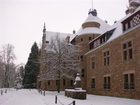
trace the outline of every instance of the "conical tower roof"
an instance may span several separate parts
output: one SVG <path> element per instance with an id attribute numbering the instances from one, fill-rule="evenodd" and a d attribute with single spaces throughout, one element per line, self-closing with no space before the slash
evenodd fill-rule
<path id="1" fill-rule="evenodd" d="M 78 32 L 77 31 L 76 35 L 80 35 L 93 34 L 101 34 L 105 32 L 110 26 L 109 24 L 101 19 L 97 16 L 97 11 L 95 10 L 90 10 L 88 14 L 88 16 L 85 21 L 82 25 L 82 26 Z"/>

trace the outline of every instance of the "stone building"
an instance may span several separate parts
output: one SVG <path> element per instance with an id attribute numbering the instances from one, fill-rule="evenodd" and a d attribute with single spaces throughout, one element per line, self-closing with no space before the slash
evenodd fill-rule
<path id="1" fill-rule="evenodd" d="M 76 76 L 76 73 L 80 72 L 81 68 L 80 70 L 79 54 L 78 49 L 75 45 L 70 44 L 70 39 L 69 35 L 72 36 L 72 34 L 62 33 L 54 32 L 50 32 L 46 31 L 46 29 L 45 25 L 44 25 L 42 41 L 42 45 L 40 53 L 40 70 L 38 78 L 38 88 L 40 88 L 44 90 L 54 91 L 59 90 L 63 90 L 67 88 L 74 88 L 74 76 Z M 66 38 L 65 40 L 61 42 L 57 36 L 57 35 L 62 36 L 60 37 L 65 36 Z M 50 44 L 49 42 L 49 37 L 53 38 L 57 38 L 53 41 L 51 40 Z"/>
<path id="2" fill-rule="evenodd" d="M 86 68 L 87 64 L 85 62 L 85 53 L 86 53 L 90 50 L 89 46 L 89 42 L 96 38 L 98 36 L 105 32 L 107 28 L 108 29 L 110 26 L 106 23 L 108 22 L 104 21 L 97 16 L 97 12 L 94 8 L 94 10 L 92 9 L 90 10 L 89 11 L 88 16 L 84 23 L 82 25 L 80 29 L 76 34 L 76 37 L 70 42 L 73 44 L 79 46 L 80 52 L 79 57 L 80 55 L 81 63 L 81 74 L 82 84 L 81 84 L 83 89 L 86 89 L 87 83 L 86 85 L 87 81 L 86 83 L 87 73 Z"/>
<path id="3" fill-rule="evenodd" d="M 80 49 L 80 54 L 82 73 L 82 87 L 87 90 L 88 93 L 91 94 L 105 95 L 112 96 L 124 97 L 140 99 L 140 40 L 140 1 L 138 0 L 129 0 L 129 4 L 130 4 L 127 10 L 126 11 L 126 16 L 122 19 L 118 21 L 115 22 L 114 25 L 110 26 L 108 24 L 97 17 L 97 11 L 93 9 L 89 11 L 89 15 L 87 19 L 82 25 L 82 27 L 76 35 L 77 35 L 71 42 L 76 45 L 79 45 Z"/>
<path id="4" fill-rule="evenodd" d="M 84 23 L 81 26 L 80 30 L 76 33 L 75 32 L 75 36 L 71 41 L 72 44 L 78 46 L 80 52 L 79 53 L 80 64 L 81 70 L 81 84 L 82 88 L 87 90 L 87 93 L 92 94 L 112 96 L 123 97 L 131 98 L 140 99 L 140 40 L 140 0 L 129 0 L 129 6 L 127 10 L 124 12 L 126 12 L 126 16 L 120 20 L 119 21 L 115 21 L 113 25 L 111 26 L 105 21 L 99 18 L 96 9 L 91 9 L 88 14 L 88 16 Z M 41 80 L 39 76 L 38 82 L 38 86 L 43 89 L 48 90 L 56 90 L 57 86 L 57 80 L 55 79 L 47 80 L 43 79 Z M 73 80 L 69 79 L 62 79 L 61 82 L 61 90 L 64 90 L 66 88 L 73 88 Z M 43 62 L 44 60 L 43 56 L 45 50 L 44 50 L 46 42 L 46 30 L 44 26 L 42 42 L 45 45 L 42 45 L 41 54 L 41 58 Z M 40 71 L 41 74 L 45 74 L 47 66 L 43 64 L 42 65 Z"/>

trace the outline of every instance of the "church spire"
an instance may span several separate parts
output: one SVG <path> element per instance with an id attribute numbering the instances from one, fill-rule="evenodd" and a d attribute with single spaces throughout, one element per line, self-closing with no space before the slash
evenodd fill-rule
<path id="1" fill-rule="evenodd" d="M 44 21 L 44 26 L 43 33 L 47 32 L 46 31 L 46 26 Z"/>
<path id="2" fill-rule="evenodd" d="M 46 30 L 45 21 L 44 23 L 43 32 L 42 43 L 42 47 L 44 50 L 46 43 Z"/>

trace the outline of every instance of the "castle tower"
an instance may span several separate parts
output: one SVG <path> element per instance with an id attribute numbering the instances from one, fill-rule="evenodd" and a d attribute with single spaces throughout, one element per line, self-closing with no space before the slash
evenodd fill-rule
<path id="1" fill-rule="evenodd" d="M 100 28 L 100 24 L 97 20 L 96 22 L 97 13 L 96 9 L 92 10 L 93 9 L 90 9 L 88 14 L 89 16 L 86 21 L 82 24 L 82 28 L 84 29 L 93 28 L 99 29 Z M 96 18 L 94 19 L 90 18 L 92 17 Z M 98 34 L 100 34 L 99 32 Z M 91 15 L 91 16 L 90 17 L 90 15 Z"/>
<path id="2" fill-rule="evenodd" d="M 44 86 L 45 82 L 44 79 L 44 75 L 46 68 L 46 62 L 45 64 L 46 60 L 46 27 L 44 22 L 43 32 L 42 43 L 42 45 L 40 55 L 40 73 L 39 71 L 40 75 L 39 73 L 38 84 L 38 88 L 45 89 L 45 84 Z"/>
<path id="3" fill-rule="evenodd" d="M 129 6 L 127 10 L 126 9 L 126 14 L 133 13 L 140 5 L 140 0 L 129 0 Z"/>
<path id="4" fill-rule="evenodd" d="M 110 25 L 106 24 L 108 23 L 104 21 L 97 16 L 97 10 L 95 9 L 90 9 L 88 13 L 88 16 L 86 20 L 85 21 L 81 26 L 80 30 L 76 33 L 76 37 L 72 40 L 73 44 L 77 45 L 79 47 L 80 55 L 79 53 L 80 57 L 79 57 L 81 61 L 80 64 L 81 62 L 80 66 L 81 64 L 81 81 L 82 81 L 81 83 L 82 89 L 86 89 L 86 69 L 85 54 L 90 50 L 89 46 L 89 42 L 95 38 L 102 34 L 106 31 L 106 29 L 110 28 Z"/>

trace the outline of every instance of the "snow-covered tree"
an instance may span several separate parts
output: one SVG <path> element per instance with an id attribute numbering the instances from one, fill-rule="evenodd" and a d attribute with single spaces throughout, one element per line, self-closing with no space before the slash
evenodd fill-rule
<path id="1" fill-rule="evenodd" d="M 10 88 L 15 86 L 16 72 L 16 65 L 13 63 L 12 62 L 9 66 L 9 74 L 8 78 L 9 82 L 9 86 Z"/>
<path id="2" fill-rule="evenodd" d="M 25 73 L 23 81 L 23 84 L 25 88 L 35 88 L 36 86 L 37 79 L 39 68 L 39 64 L 38 60 L 39 52 L 38 47 L 36 42 L 35 42 L 32 47 L 31 50 L 31 54 L 30 52 L 28 60 L 25 66 Z"/>
<path id="3" fill-rule="evenodd" d="M 2 60 L 2 56 L 0 54 L 0 88 L 4 87 L 4 80 L 5 76 L 4 69 L 4 64 Z"/>
<path id="4" fill-rule="evenodd" d="M 2 48 L 0 56 L 1 54 L 1 60 L 2 68 L 1 69 L 3 73 L 4 71 L 4 76 L 2 73 L 2 75 L 4 79 L 4 80 L 1 81 L 4 83 L 3 87 L 8 87 L 13 86 L 13 82 L 15 77 L 14 78 L 15 72 L 15 66 L 14 62 L 15 58 L 14 50 L 14 46 L 10 44 L 6 44 L 8 45 L 4 45 Z"/>
<path id="5" fill-rule="evenodd" d="M 76 75 L 76 73 L 80 72 L 80 62 L 78 58 L 79 56 L 79 51 L 77 46 L 70 44 L 69 39 L 70 39 L 69 35 L 66 39 L 67 40 L 61 40 L 59 36 L 57 36 L 51 40 L 50 44 L 47 44 L 46 47 L 46 55 L 44 55 L 46 60 L 45 62 L 47 66 L 44 68 L 48 68 L 46 70 L 45 69 L 43 74 L 42 72 L 42 79 L 49 80 L 58 80 L 58 93 L 60 90 L 60 79 L 64 77 L 65 78 L 74 79 Z"/>
<path id="6" fill-rule="evenodd" d="M 23 66 L 19 66 L 17 69 L 16 76 L 15 84 L 16 88 L 22 88 L 23 87 L 22 83 L 23 85 L 23 80 L 25 72 L 24 67 Z"/>

